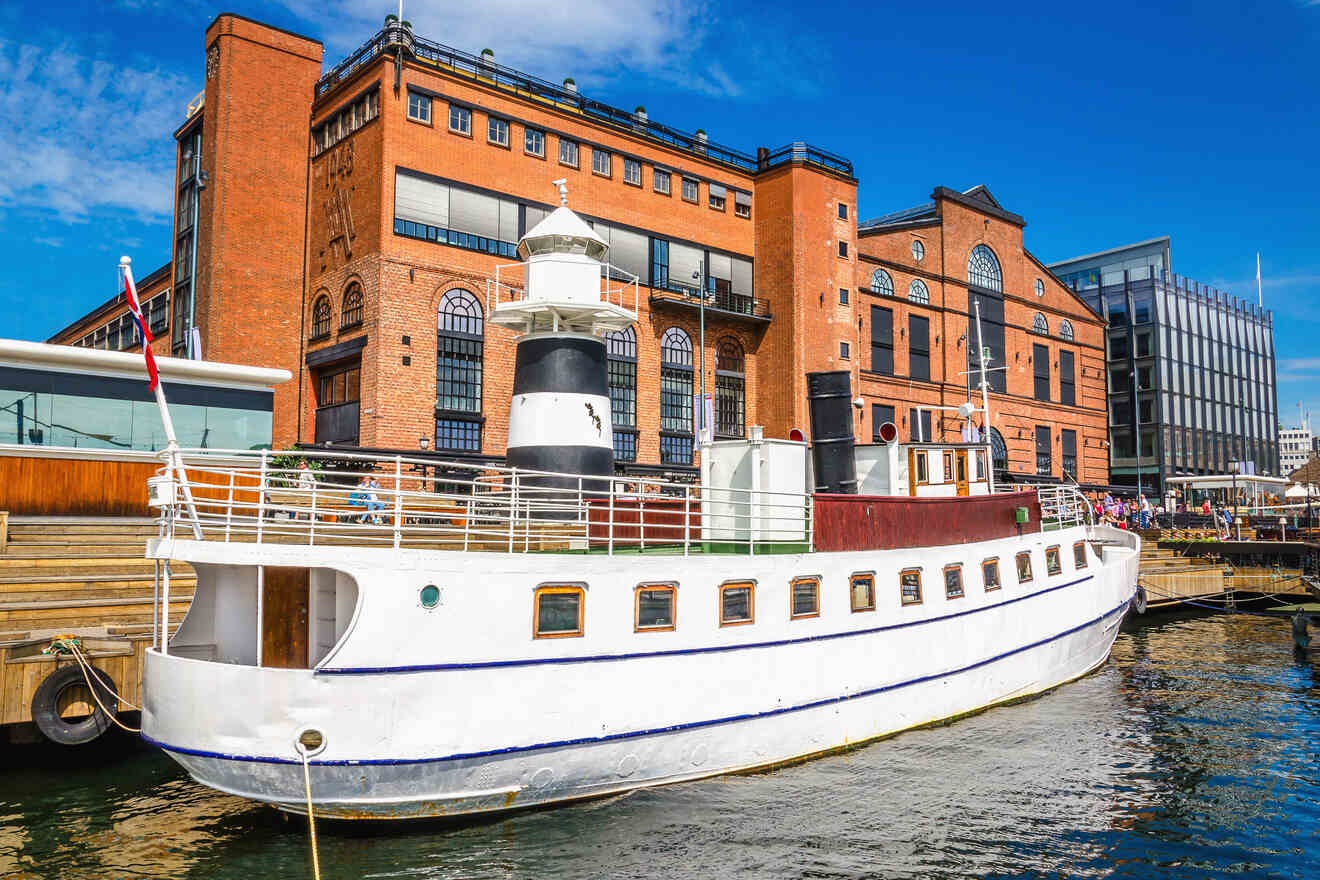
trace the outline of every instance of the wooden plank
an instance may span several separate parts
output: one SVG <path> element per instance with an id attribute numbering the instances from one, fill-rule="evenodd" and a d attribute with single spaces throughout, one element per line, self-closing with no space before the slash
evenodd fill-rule
<path id="1" fill-rule="evenodd" d="M 276 668 L 308 668 L 309 569 L 303 568 L 266 567 L 264 571 L 262 599 L 263 603 L 262 666 Z"/>
<path id="2" fill-rule="evenodd" d="M 101 461 L 84 459 L 5 456 L 0 458 L 0 485 L 5 486 L 7 512 L 14 515 L 105 515 L 148 516 L 146 482 L 159 468 L 159 463 L 135 461 Z"/>

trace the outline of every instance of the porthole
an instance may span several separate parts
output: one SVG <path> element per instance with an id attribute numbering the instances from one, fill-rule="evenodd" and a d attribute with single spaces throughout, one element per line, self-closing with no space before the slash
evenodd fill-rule
<path id="1" fill-rule="evenodd" d="M 430 583 L 421 589 L 419 595 L 419 600 L 422 607 L 429 609 L 435 608 L 439 604 L 441 595 L 439 587 Z"/>

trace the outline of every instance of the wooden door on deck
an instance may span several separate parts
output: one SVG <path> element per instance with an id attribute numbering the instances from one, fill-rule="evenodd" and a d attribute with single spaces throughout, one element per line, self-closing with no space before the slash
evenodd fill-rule
<path id="1" fill-rule="evenodd" d="M 965 450 L 956 450 L 955 476 L 956 480 L 956 491 L 958 496 L 967 496 L 969 492 L 968 465 L 968 452 Z"/>
<path id="2" fill-rule="evenodd" d="M 262 666 L 278 668 L 309 668 L 309 570 L 305 568 L 266 567 L 264 571 L 262 598 Z"/>

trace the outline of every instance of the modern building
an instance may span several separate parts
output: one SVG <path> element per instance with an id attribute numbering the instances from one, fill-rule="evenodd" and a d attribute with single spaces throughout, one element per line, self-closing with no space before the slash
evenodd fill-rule
<path id="1" fill-rule="evenodd" d="M 1314 438 L 1309 424 L 1304 422 L 1299 428 L 1280 428 L 1278 438 L 1280 473 L 1285 476 L 1300 468 L 1308 462 L 1314 454 Z"/>
<path id="2" fill-rule="evenodd" d="M 1161 238 L 1051 264 L 1050 268 L 1108 322 L 1108 366 L 1110 422 L 1110 473 L 1113 484 L 1147 487 L 1162 494 L 1168 477 L 1229 473 L 1235 469 L 1279 476 L 1277 401 L 1272 312 L 1169 271 L 1170 239 Z"/>
<path id="3" fill-rule="evenodd" d="M 997 463 L 1007 470 L 1105 483 L 1102 324 L 1022 248 L 1023 219 L 1001 209 L 987 191 L 937 190 L 929 214 L 908 225 L 857 225 L 858 182 L 849 160 L 804 143 L 742 151 L 652 120 L 642 106 L 630 111 L 584 97 L 570 78 L 556 84 L 419 37 L 393 19 L 358 50 L 323 75 L 319 42 L 225 13 L 205 31 L 205 88 L 176 132 L 178 197 L 171 264 L 142 283 L 143 298 L 161 296 L 158 352 L 255 362 L 290 370 L 297 380 L 276 389 L 274 440 L 499 459 L 507 441 L 516 335 L 486 320 L 493 303 L 522 289 L 514 246 L 559 200 L 553 181 L 566 180 L 569 206 L 610 246 L 604 289 L 639 315 L 635 328 L 608 338 L 614 455 L 624 469 L 694 474 L 698 390 L 710 395 L 714 438 L 741 437 L 756 423 L 772 438 L 807 428 L 807 371 L 852 369 L 855 389 L 869 404 L 858 413 L 858 439 L 868 440 L 889 406 L 901 423 L 915 407 L 931 439 L 958 438 L 962 425 L 934 407 L 967 400 L 968 289 L 985 292 L 985 332 L 1001 372 L 993 373 Z M 122 302 L 111 301 L 51 340 L 94 347 L 126 347 Z M 929 256 L 918 261 L 907 243 L 914 235 L 929 245 Z M 875 273 L 885 266 L 900 295 L 885 292 Z M 907 293 L 918 278 L 926 286 L 925 303 Z M 894 362 L 883 364 L 887 332 Z"/>

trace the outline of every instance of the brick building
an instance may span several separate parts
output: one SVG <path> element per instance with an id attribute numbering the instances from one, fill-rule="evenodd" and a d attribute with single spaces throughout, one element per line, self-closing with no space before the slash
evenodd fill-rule
<path id="1" fill-rule="evenodd" d="M 913 272 L 928 280 L 940 340 L 965 329 L 967 278 L 953 271 L 982 231 L 1003 261 L 1007 345 L 1026 345 L 1032 271 L 1046 279 L 1048 294 L 1034 309 L 1073 319 L 1076 340 L 1049 339 L 1050 350 L 1073 350 L 1080 366 L 1101 336 L 1085 309 L 1021 248 L 1021 220 L 976 197 L 938 197 L 935 221 L 919 229 L 932 243 L 928 262 L 912 267 L 899 252 L 915 227 L 857 226 L 857 183 L 849 161 L 804 144 L 746 154 L 650 120 L 642 107 L 629 112 L 582 97 L 571 80 L 553 84 L 421 38 L 393 21 L 350 57 L 322 76 L 320 43 L 226 13 L 206 29 L 206 87 L 177 133 L 179 195 L 168 325 L 161 350 L 186 351 L 195 324 L 206 358 L 289 368 L 298 378 L 276 394 L 275 443 L 327 443 L 383 449 L 433 448 L 448 455 L 501 456 L 507 435 L 515 335 L 484 320 L 499 289 L 490 279 L 509 280 L 516 241 L 558 203 L 552 180 L 567 178 L 569 205 L 609 243 L 618 287 L 640 316 L 632 332 L 609 339 L 616 459 L 636 467 L 690 468 L 694 458 L 694 392 L 702 383 L 714 398 L 715 436 L 740 436 L 753 423 L 775 437 L 806 426 L 806 371 L 853 368 L 856 388 L 873 403 L 953 401 L 967 389 L 955 363 L 963 348 L 931 348 L 939 379 L 898 382 L 873 369 L 862 341 L 872 336 L 872 274 L 883 264 L 905 285 Z M 1090 407 L 1104 415 L 1103 385 L 1087 386 L 1088 367 L 1078 374 L 1076 404 L 1035 402 L 1015 372 L 994 404 L 1012 464 L 1029 461 L 1034 441 L 1017 437 L 1019 425 L 1064 427 L 1085 432 Z M 1104 459 L 1080 450 L 1081 479 L 1104 483 Z M 89 322 L 83 320 L 52 340 L 85 344 Z M 859 437 L 869 440 L 874 411 L 867 407 L 858 422 Z M 892 303 L 898 328 L 916 305 Z M 935 240 L 949 238 L 949 278 Z M 907 364 L 906 336 L 899 334 L 896 363 Z M 697 314 L 705 291 L 705 349 Z"/>

